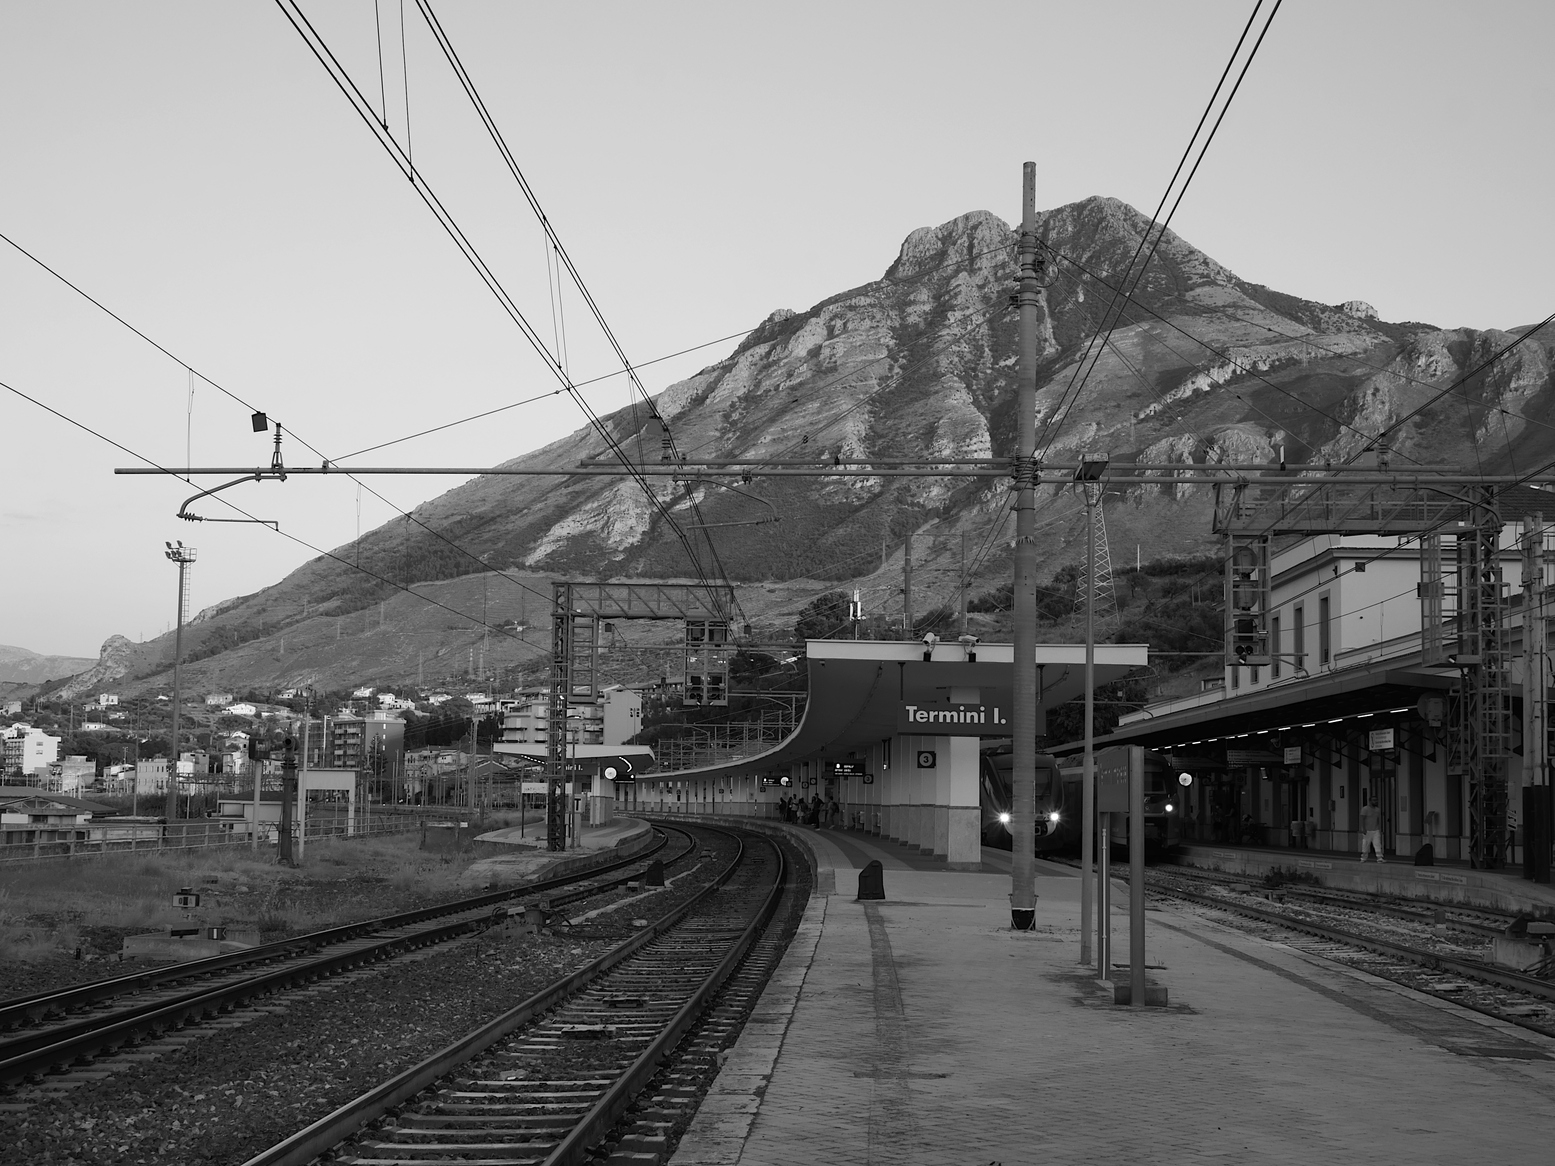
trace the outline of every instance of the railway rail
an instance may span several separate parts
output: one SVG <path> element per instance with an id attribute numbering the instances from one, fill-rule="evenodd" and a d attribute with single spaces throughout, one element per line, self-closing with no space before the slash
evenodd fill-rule
<path id="1" fill-rule="evenodd" d="M 690 1050 L 702 1060 L 731 1019 L 712 1007 L 721 991 L 751 1002 L 781 951 L 781 939 L 763 933 L 786 892 L 789 861 L 778 841 L 698 825 L 692 831 L 739 841 L 732 859 L 705 887 L 613 949 L 413 1067 L 392 1077 L 312 1125 L 250 1159 L 246 1166 L 302 1166 L 325 1154 L 339 1163 L 500 1163 L 504 1166 L 575 1164 L 607 1138 L 625 1151 L 661 1149 L 675 1117 L 669 1108 L 640 1110 L 628 1131 L 616 1128 L 645 1089 L 659 1079 L 652 1096 L 685 1099 L 696 1092 L 681 1073 L 664 1074 L 666 1060 L 700 1022 L 713 1032 Z"/>
<path id="2" fill-rule="evenodd" d="M 0 1002 L 0 1087 L 10 1087 L 74 1065 L 89 1065 L 96 1056 L 231 1011 L 247 1002 L 480 931 L 505 920 L 511 904 L 529 902 L 545 913 L 616 889 L 639 877 L 648 863 L 659 860 L 667 870 L 697 854 L 697 840 L 675 827 L 656 827 L 657 840 L 647 851 L 586 870 L 385 917 L 361 921 L 225 955 L 176 964 Z"/>
<path id="3" fill-rule="evenodd" d="M 1291 944 L 1310 954 L 1333 959 L 1470 1009 L 1555 1038 L 1555 983 L 1462 955 L 1426 948 L 1375 934 L 1365 934 L 1308 916 L 1278 910 L 1278 901 L 1266 906 L 1173 884 L 1159 868 L 1149 873 L 1150 892 L 1238 916 L 1270 928 L 1306 938 Z"/>
<path id="4" fill-rule="evenodd" d="M 1439 903 L 1424 906 L 1418 901 L 1392 895 L 1328 888 L 1296 882 L 1267 882 L 1253 876 L 1240 876 L 1180 866 L 1156 867 L 1156 872 L 1219 886 L 1249 886 L 1267 894 L 1343 908 L 1361 910 L 1428 925 L 1444 924 L 1449 927 L 1489 936 L 1504 934 L 1506 927 L 1516 919 L 1516 915 L 1491 908 Z"/>

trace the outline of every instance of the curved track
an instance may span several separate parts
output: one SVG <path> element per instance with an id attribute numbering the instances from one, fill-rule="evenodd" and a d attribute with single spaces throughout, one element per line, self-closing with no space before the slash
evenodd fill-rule
<path id="1" fill-rule="evenodd" d="M 227 1012 L 247 1002 L 482 930 L 506 920 L 511 904 L 538 906 L 545 916 L 560 907 L 614 890 L 639 876 L 640 869 L 671 846 L 671 835 L 679 835 L 682 845 L 662 861 L 667 869 L 694 855 L 699 847 L 689 833 L 673 827 L 655 827 L 659 840 L 648 851 L 585 871 L 380 918 L 358 922 L 223 956 L 177 964 L 56 991 L 0 1002 L 0 1024 L 13 1030 L 0 1041 L 0 1085 L 9 1086 L 75 1064 L 89 1064 L 94 1056 Z"/>
<path id="2" fill-rule="evenodd" d="M 739 841 L 733 860 L 691 898 L 587 966 L 549 986 L 494 1021 L 254 1158 L 245 1166 L 301 1166 L 324 1154 L 348 1163 L 578 1163 L 606 1137 L 759 940 L 780 899 L 787 876 L 784 851 L 770 839 L 698 826 L 695 833 Z"/>

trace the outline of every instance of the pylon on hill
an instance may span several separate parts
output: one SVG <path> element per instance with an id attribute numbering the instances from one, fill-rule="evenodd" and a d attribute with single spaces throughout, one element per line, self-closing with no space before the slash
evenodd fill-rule
<path id="1" fill-rule="evenodd" d="M 1102 619 L 1117 615 L 1117 603 L 1104 517 L 1104 510 L 1099 487 L 1087 484 L 1085 488 L 1098 490 L 1098 495 L 1088 508 L 1091 512 L 1095 538 L 1096 556 L 1096 616 Z M 1075 612 L 1084 612 L 1088 580 L 1088 564 L 1082 560 L 1076 589 Z"/>

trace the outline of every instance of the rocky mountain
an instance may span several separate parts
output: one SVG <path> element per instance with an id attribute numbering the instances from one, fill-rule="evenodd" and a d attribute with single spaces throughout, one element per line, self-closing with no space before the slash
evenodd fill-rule
<path id="1" fill-rule="evenodd" d="M 76 657 L 42 654 L 16 646 L 0 645 L 0 683 L 30 686 L 43 684 L 47 681 L 71 676 L 90 666 L 94 661 Z"/>
<path id="2" fill-rule="evenodd" d="M 973 596 L 996 586 L 1009 572 L 1008 490 L 1002 481 L 879 477 L 850 480 L 756 478 L 747 483 L 655 480 L 659 502 L 688 530 L 683 541 L 633 480 L 561 475 L 557 477 L 479 477 L 368 533 L 335 560 L 321 556 L 271 588 L 220 605 L 192 630 L 196 674 L 218 684 L 404 678 L 478 668 L 478 649 L 492 667 L 543 655 L 545 621 L 549 578 L 687 578 L 716 564 L 740 587 L 745 618 L 772 636 L 788 629 L 803 603 L 828 586 L 858 586 L 868 612 L 900 615 L 905 541 L 913 534 L 915 611 L 952 603 L 964 552 Z M 1244 280 L 1170 232 L 1075 399 L 1069 399 L 1086 347 L 1149 222 L 1117 199 L 1094 197 L 1043 213 L 1038 230 L 1049 251 L 1051 336 L 1039 372 L 1040 447 L 1054 461 L 1103 450 L 1119 461 L 1183 462 L 1342 458 L 1512 338 L 1515 332 L 1383 322 L 1363 300 L 1323 306 Z M 997 216 L 979 210 L 910 234 L 881 278 L 800 311 L 776 310 L 727 358 L 660 393 L 655 404 L 683 456 L 765 458 L 804 456 L 966 458 L 1009 454 L 1013 448 L 1017 319 L 1012 307 L 1015 232 Z M 1550 337 L 1537 337 L 1406 426 L 1393 441 L 1393 459 L 1494 468 L 1555 458 Z M 1206 487 L 1124 489 L 1107 497 L 1105 513 L 1115 563 L 1212 550 Z M 1083 553 L 1084 531 L 1076 499 L 1055 487 L 1041 500 L 1040 536 L 1053 572 Z M 643 405 L 602 418 L 611 436 L 635 460 L 658 463 L 663 443 L 659 425 Z M 607 449 L 596 430 L 586 427 L 507 465 L 569 469 Z M 126 670 L 151 683 L 172 655 L 168 638 L 132 647 Z M 476 629 L 482 615 L 501 632 Z"/>

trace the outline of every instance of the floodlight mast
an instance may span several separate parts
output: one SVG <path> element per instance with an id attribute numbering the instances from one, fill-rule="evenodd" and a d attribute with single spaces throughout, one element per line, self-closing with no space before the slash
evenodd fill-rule
<path id="1" fill-rule="evenodd" d="M 1035 489 L 1038 473 L 1036 458 L 1036 391 L 1038 346 L 1050 333 L 1041 274 L 1042 265 L 1036 237 L 1035 164 L 1027 161 L 1023 167 L 1023 208 L 1018 260 L 1019 355 L 1017 456 L 1013 468 L 1016 521 L 1013 592 L 1014 631 L 1012 732 L 1013 736 L 1011 821 L 1012 857 L 1011 927 L 1020 931 L 1034 928 L 1035 904 L 1035 798 L 1036 740 L 1041 725 L 1036 662 L 1036 596 Z"/>

